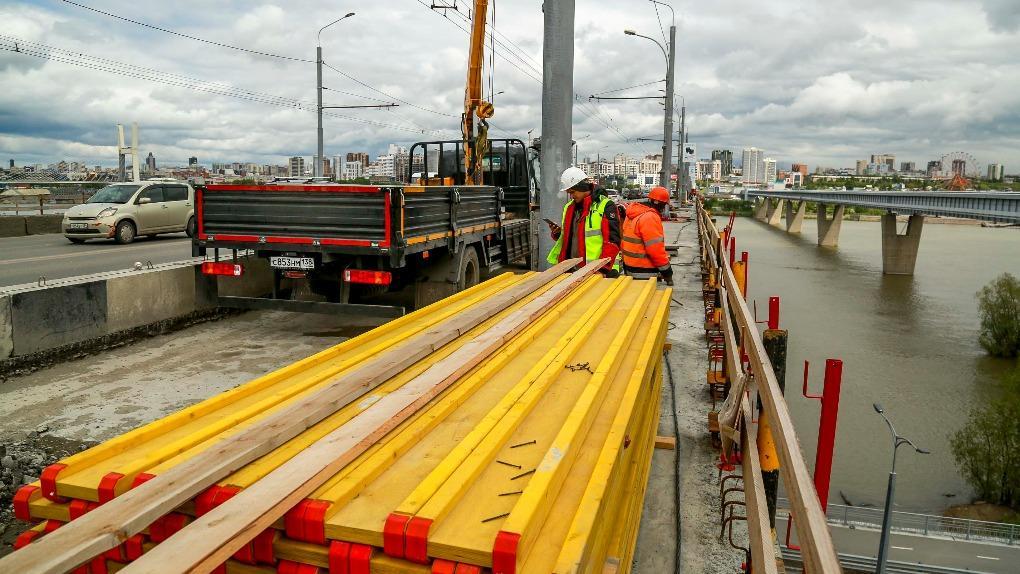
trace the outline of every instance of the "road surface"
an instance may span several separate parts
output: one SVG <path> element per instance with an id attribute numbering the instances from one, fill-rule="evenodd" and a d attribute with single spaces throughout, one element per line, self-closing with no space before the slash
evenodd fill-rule
<path id="1" fill-rule="evenodd" d="M 105 239 L 93 240 L 81 245 L 72 244 L 60 234 L 50 234 L 0 239 L 0 287 L 25 283 L 35 283 L 41 275 L 49 280 L 131 268 L 135 262 L 145 263 L 150 261 L 154 264 L 183 260 L 191 257 L 191 241 L 183 232 L 157 236 L 153 238 L 139 237 L 133 244 L 121 245 Z"/>
<path id="2" fill-rule="evenodd" d="M 888 560 L 962 569 L 997 574 L 1015 573 L 1020 562 L 1020 547 L 945 538 L 928 537 L 892 532 L 890 536 L 890 548 Z M 856 528 L 852 529 L 830 523 L 830 529 L 836 549 L 839 553 L 871 557 L 877 557 L 880 531 L 872 529 Z M 777 518 L 776 530 L 781 539 L 786 533 L 785 516 L 781 513 Z"/>

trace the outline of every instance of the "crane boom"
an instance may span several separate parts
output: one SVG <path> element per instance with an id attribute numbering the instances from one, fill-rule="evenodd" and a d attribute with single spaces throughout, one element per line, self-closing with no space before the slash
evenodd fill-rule
<path id="1" fill-rule="evenodd" d="M 467 75 L 465 90 L 464 110 L 462 118 L 462 130 L 465 152 L 464 156 L 465 184 L 481 185 L 483 181 L 482 160 L 487 150 L 487 119 L 493 115 L 494 111 L 492 104 L 482 99 L 482 70 L 484 62 L 484 39 L 488 0 L 475 0 L 472 18 Z M 476 129 L 475 116 L 479 120 Z"/>

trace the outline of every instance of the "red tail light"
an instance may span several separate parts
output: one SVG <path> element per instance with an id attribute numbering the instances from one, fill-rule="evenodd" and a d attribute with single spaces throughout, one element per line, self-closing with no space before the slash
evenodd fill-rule
<path id="1" fill-rule="evenodd" d="M 242 265 L 224 262 L 204 262 L 202 265 L 202 274 L 208 275 L 241 276 L 245 270 Z"/>
<path id="2" fill-rule="evenodd" d="M 375 285 L 388 285 L 392 282 L 392 277 L 391 273 L 383 271 L 349 269 L 344 271 L 344 280 L 349 283 L 353 283 Z"/>

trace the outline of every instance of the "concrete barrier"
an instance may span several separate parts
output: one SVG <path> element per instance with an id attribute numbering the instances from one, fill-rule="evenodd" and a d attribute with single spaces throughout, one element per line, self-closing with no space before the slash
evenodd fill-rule
<path id="1" fill-rule="evenodd" d="M 29 235 L 62 233 L 62 225 L 63 215 L 33 215 L 25 217 L 26 223 L 26 233 Z"/>
<path id="2" fill-rule="evenodd" d="M 27 235 L 27 229 L 26 218 L 22 216 L 0 216 L 0 237 L 18 237 Z"/>
<path id="3" fill-rule="evenodd" d="M 245 262 L 245 275 L 241 278 L 204 276 L 197 261 L 170 263 L 139 271 L 119 271 L 62 280 L 51 286 L 23 285 L 0 289 L 0 374 L 26 364 L 47 363 L 55 357 L 78 355 L 97 349 L 122 344 L 127 340 L 170 330 L 217 314 L 216 301 L 218 294 L 240 296 L 262 296 L 272 291 L 272 272 L 264 260 L 252 259 Z"/>

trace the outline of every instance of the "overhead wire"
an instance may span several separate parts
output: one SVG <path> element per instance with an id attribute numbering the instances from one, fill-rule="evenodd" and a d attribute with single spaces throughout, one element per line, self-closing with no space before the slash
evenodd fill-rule
<path id="1" fill-rule="evenodd" d="M 630 89 L 647 86 L 660 83 L 663 83 L 667 80 L 663 79 L 661 80 L 657 80 L 635 85 L 631 86 L 598 92 L 592 94 L 590 95 L 597 96 L 624 91 Z"/>

